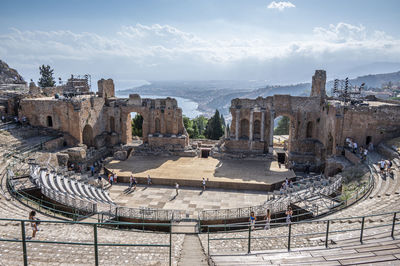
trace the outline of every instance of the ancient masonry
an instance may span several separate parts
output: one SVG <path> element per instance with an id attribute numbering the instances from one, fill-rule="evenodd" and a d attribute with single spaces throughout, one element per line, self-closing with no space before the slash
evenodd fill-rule
<path id="1" fill-rule="evenodd" d="M 318 69 L 312 79 L 312 88 L 310 97 L 296 97 L 288 95 L 275 95 L 270 97 L 253 99 L 232 99 L 231 106 L 232 122 L 229 135 L 225 142 L 225 146 L 228 151 L 241 152 L 253 152 L 257 153 L 271 152 L 273 147 L 273 123 L 275 118 L 279 116 L 286 116 L 290 118 L 289 139 L 287 155 L 287 160 L 299 163 L 309 162 L 320 168 L 325 167 L 324 163 L 328 157 L 342 154 L 344 143 L 347 137 L 351 138 L 361 146 L 365 146 L 372 142 L 375 146 L 386 139 L 400 136 L 400 106 L 398 101 L 383 101 L 379 100 L 365 101 L 363 105 L 346 105 L 336 100 L 327 97 L 325 88 L 326 80 L 326 72 Z"/>
<path id="2" fill-rule="evenodd" d="M 344 103 L 327 96 L 325 87 L 326 81 L 326 72 L 318 69 L 312 79 L 311 95 L 307 97 L 296 97 L 288 95 L 276 95 L 264 98 L 250 99 L 232 99 L 231 106 L 232 122 L 220 150 L 230 153 L 271 153 L 273 149 L 273 120 L 280 115 L 290 117 L 290 129 L 285 161 L 300 164 L 308 162 L 318 169 L 330 168 L 327 162 L 336 155 L 342 155 L 345 138 L 350 137 L 362 147 L 371 143 L 376 146 L 384 140 L 400 136 L 400 106 L 398 101 L 364 100 L 363 104 L 353 105 Z M 9 115 L 25 116 L 31 125 L 49 127 L 63 132 L 66 145 L 74 145 L 82 143 L 90 147 L 111 147 L 117 144 L 128 144 L 132 141 L 130 112 L 137 112 L 143 116 L 143 141 L 151 147 L 172 150 L 184 150 L 189 144 L 189 138 L 183 124 L 182 111 L 174 98 L 158 99 L 142 99 L 138 94 L 132 94 L 127 98 L 116 98 L 114 84 L 111 79 L 98 81 L 98 90 L 97 95 L 89 91 L 80 80 L 74 81 L 72 76 L 70 81 L 63 87 L 38 89 L 32 82 L 29 87 L 29 93 L 9 98 L 1 102 L 3 112 Z M 60 97 L 64 91 L 72 92 L 71 84 L 80 84 L 81 89 L 75 97 Z"/>
<path id="3" fill-rule="evenodd" d="M 89 147 L 95 147 L 112 146 L 119 143 L 126 144 L 132 142 L 131 112 L 137 112 L 143 116 L 143 141 L 153 147 L 162 147 L 166 146 L 172 149 L 184 149 L 188 144 L 188 135 L 183 125 L 182 110 L 178 108 L 176 100 L 172 98 L 160 99 L 142 99 L 138 94 L 132 94 L 127 98 L 116 98 L 114 84 L 111 79 L 98 81 L 98 94 L 82 93 L 74 97 L 45 97 L 41 94 L 37 97 L 20 99 L 18 116 L 25 116 L 31 125 L 36 126 L 50 127 L 63 132 L 68 145 L 85 144 Z M 35 86 L 31 84 L 30 91 L 34 90 Z"/>

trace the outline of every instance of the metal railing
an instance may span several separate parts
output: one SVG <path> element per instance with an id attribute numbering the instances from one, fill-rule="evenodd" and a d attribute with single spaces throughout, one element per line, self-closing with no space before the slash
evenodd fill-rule
<path id="1" fill-rule="evenodd" d="M 147 244 L 143 243 L 139 244 L 119 243 L 101 243 L 98 238 L 98 234 L 97 231 L 98 227 L 110 225 L 106 223 L 91 223 L 83 222 L 61 221 L 52 221 L 40 220 L 41 227 L 47 224 L 67 224 L 91 226 L 93 229 L 93 242 L 76 242 L 60 241 L 38 240 L 33 240 L 26 237 L 26 223 L 31 224 L 38 221 L 36 220 L 10 219 L 0 218 L 0 222 L 19 222 L 20 224 L 21 238 L 0 238 L 0 242 L 16 242 L 22 244 L 22 253 L 24 265 L 27 266 L 28 264 L 28 254 L 27 243 L 40 244 L 72 245 L 83 246 L 93 246 L 94 250 L 94 254 L 95 266 L 99 265 L 99 255 L 98 248 L 99 246 L 118 247 L 146 247 L 169 248 L 169 265 L 173 264 L 172 263 L 172 224 L 159 224 L 161 223 L 153 224 L 147 223 L 144 225 L 148 226 L 155 225 L 161 227 L 165 227 L 169 229 L 169 233 L 156 233 L 159 234 L 169 234 L 169 243 L 161 244 Z M 123 226 L 141 226 L 143 223 L 124 223 L 115 223 L 112 225 Z"/>
<path id="2" fill-rule="evenodd" d="M 254 241 L 267 241 L 273 239 L 286 239 L 286 246 L 288 251 L 290 251 L 292 247 L 292 243 L 295 238 L 301 238 L 319 236 L 321 236 L 315 239 L 319 242 L 323 242 L 325 248 L 329 248 L 329 235 L 351 232 L 358 232 L 359 241 L 362 245 L 365 235 L 364 231 L 371 229 L 380 229 L 386 227 L 390 229 L 386 232 L 381 232 L 381 234 L 387 235 L 394 239 L 395 237 L 396 225 L 400 225 L 400 218 L 398 218 L 400 211 L 375 214 L 365 216 L 349 217 L 333 219 L 304 221 L 287 223 L 281 222 L 282 218 L 273 220 L 271 220 L 270 226 L 272 230 L 277 227 L 282 228 L 287 227 L 287 234 L 283 234 L 270 236 L 253 236 L 254 232 L 259 231 L 264 231 L 265 221 L 260 221 L 260 223 L 254 225 L 250 225 L 249 222 L 239 224 L 217 225 L 202 225 L 202 227 L 206 228 L 207 236 L 207 254 L 210 258 L 213 255 L 223 255 L 221 254 L 211 254 L 210 247 L 210 241 L 222 241 L 243 240 L 247 241 L 247 253 L 251 253 L 252 249 L 252 245 Z M 248 229 L 241 229 L 233 231 L 224 232 L 224 235 L 246 233 L 238 237 L 212 237 L 213 235 L 222 234 L 219 228 L 228 226 L 231 228 L 243 228 L 244 226 Z M 356 228 L 343 228 L 342 224 L 350 220 L 357 220 L 360 225 Z M 297 226 L 302 227 L 312 228 L 312 233 L 301 233 L 297 234 L 292 232 Z M 367 219 L 371 219 L 374 217 L 379 217 L 377 225 L 366 227 Z M 317 231 L 311 226 L 314 224 L 323 224 L 325 230 L 321 231 Z M 339 223 L 341 230 L 332 230 L 332 224 Z M 213 233 L 213 229 L 217 229 L 218 232 Z M 355 238 L 350 233 L 349 238 Z M 381 219 L 386 216 L 387 219 Z"/>

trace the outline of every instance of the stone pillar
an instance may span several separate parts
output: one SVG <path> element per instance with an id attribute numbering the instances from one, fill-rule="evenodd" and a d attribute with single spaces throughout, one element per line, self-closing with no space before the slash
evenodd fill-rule
<path id="1" fill-rule="evenodd" d="M 273 153 L 273 139 L 274 123 L 274 118 L 275 114 L 273 110 L 271 110 L 270 113 L 270 124 L 269 141 L 269 153 Z"/>
<path id="2" fill-rule="evenodd" d="M 132 133 L 131 120 L 130 113 L 128 112 L 122 112 L 121 115 L 121 122 L 122 120 L 121 127 L 121 141 L 123 144 L 127 144 L 132 142 Z"/>
<path id="3" fill-rule="evenodd" d="M 253 123 L 254 111 L 252 110 L 251 109 L 250 114 L 249 130 L 249 140 L 252 141 L 253 141 Z"/>
<path id="4" fill-rule="evenodd" d="M 239 140 L 239 124 L 240 118 L 239 120 L 240 116 L 240 109 L 236 109 L 236 116 L 235 131 L 235 140 Z"/>
<path id="5" fill-rule="evenodd" d="M 264 140 L 265 123 L 265 111 L 262 110 L 261 113 L 261 142 L 265 141 Z"/>

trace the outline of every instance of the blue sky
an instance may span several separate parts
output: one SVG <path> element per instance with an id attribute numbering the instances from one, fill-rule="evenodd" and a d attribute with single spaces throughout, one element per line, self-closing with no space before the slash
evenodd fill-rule
<path id="1" fill-rule="evenodd" d="M 128 87 L 137 80 L 189 80 L 222 79 L 264 80 L 270 84 L 284 84 L 309 81 L 315 69 L 326 69 L 329 77 L 337 77 L 400 70 L 400 31 L 399 22 L 400 1 L 317 0 L 289 1 L 228 1 L 222 0 L 180 1 L 19 1 L 2 0 L 0 12 L 0 58 L 16 69 L 28 80 L 38 78 L 38 65 L 49 64 L 55 69 L 55 75 L 65 78 L 70 74 L 91 74 L 93 78 L 110 77 L 123 87 Z"/>

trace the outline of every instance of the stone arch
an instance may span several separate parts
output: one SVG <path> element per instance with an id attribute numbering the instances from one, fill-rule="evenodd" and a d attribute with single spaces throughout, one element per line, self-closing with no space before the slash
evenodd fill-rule
<path id="1" fill-rule="evenodd" d="M 306 129 L 306 138 L 313 138 L 313 122 L 309 121 L 307 124 Z"/>
<path id="2" fill-rule="evenodd" d="M 291 113 L 278 111 L 279 112 L 274 113 L 274 119 L 275 120 L 271 121 L 270 127 L 273 127 L 271 131 L 272 131 L 273 135 L 275 135 L 274 128 L 275 124 L 274 123 L 276 118 L 281 117 L 279 116 L 286 117 L 289 119 L 289 128 L 288 137 L 283 143 L 283 148 L 289 150 L 291 149 L 291 142 L 295 140 L 296 140 L 296 126 L 298 126 L 292 114 Z M 270 142 L 272 142 L 272 146 L 273 146 L 274 138 L 273 136 L 270 136 Z"/>
<path id="3" fill-rule="evenodd" d="M 47 116 L 46 121 L 47 128 L 48 127 L 53 127 L 53 123 L 52 116 Z"/>
<path id="4" fill-rule="evenodd" d="M 109 123 L 110 133 L 115 132 L 115 119 L 112 115 L 109 120 Z"/>
<path id="5" fill-rule="evenodd" d="M 160 120 L 161 119 L 157 118 L 155 120 L 155 133 L 161 133 L 161 125 Z"/>
<path id="6" fill-rule="evenodd" d="M 248 139 L 249 137 L 249 121 L 246 119 L 241 119 L 240 124 L 240 138 Z"/>
<path id="7" fill-rule="evenodd" d="M 93 130 L 91 126 L 87 124 L 84 128 L 83 131 L 82 136 L 82 140 L 83 144 L 87 145 L 89 147 L 93 146 Z"/>

